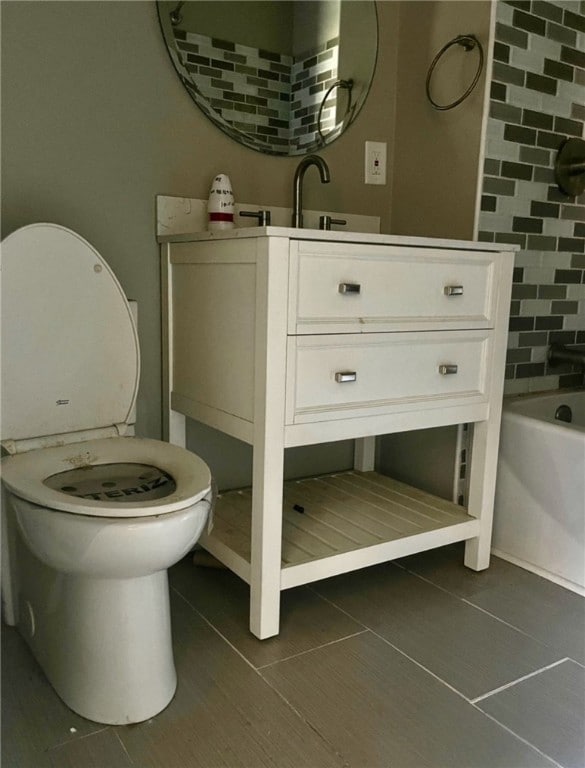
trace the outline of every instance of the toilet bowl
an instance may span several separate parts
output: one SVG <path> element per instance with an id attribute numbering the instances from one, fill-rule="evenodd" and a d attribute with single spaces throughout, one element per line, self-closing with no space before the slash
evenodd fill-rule
<path id="1" fill-rule="evenodd" d="M 110 724 L 136 723 L 158 714 L 172 700 L 177 682 L 172 650 L 167 570 L 193 547 L 208 519 L 211 503 L 211 477 L 205 462 L 185 449 L 160 441 L 133 437 L 131 425 L 139 377 L 139 354 L 136 332 L 128 303 L 115 276 L 100 255 L 75 232 L 53 224 L 36 224 L 17 230 L 2 243 L 2 446 L 6 454 L 2 459 L 2 592 L 5 621 L 17 625 L 57 693 L 70 708 L 88 719 Z"/>

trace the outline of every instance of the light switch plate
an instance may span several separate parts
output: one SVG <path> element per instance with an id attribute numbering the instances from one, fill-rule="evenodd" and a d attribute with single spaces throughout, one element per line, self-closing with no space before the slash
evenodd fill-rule
<path id="1" fill-rule="evenodd" d="M 381 142 L 365 141 L 365 184 L 386 185 L 387 142 Z"/>

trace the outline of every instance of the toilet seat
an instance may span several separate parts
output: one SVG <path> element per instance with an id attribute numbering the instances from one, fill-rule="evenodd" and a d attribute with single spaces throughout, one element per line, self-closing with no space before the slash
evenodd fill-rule
<path id="1" fill-rule="evenodd" d="M 196 503 L 210 493 L 211 477 L 207 465 L 195 455 L 177 446 L 159 441 L 134 437 L 113 437 L 36 450 L 5 457 L 2 462 L 3 482 L 10 491 L 18 497 L 48 509 L 95 517 L 119 518 L 157 516 L 183 509 Z M 175 490 L 167 496 L 153 500 L 128 501 L 122 504 L 115 500 L 96 500 L 74 496 L 51 488 L 44 483 L 51 475 L 86 466 L 120 463 L 131 463 L 150 465 L 171 476 L 176 484 Z"/>
<path id="2" fill-rule="evenodd" d="M 11 454 L 11 443 L 42 438 L 37 447 L 62 444 L 62 435 L 102 430 L 101 434 L 86 435 L 85 439 L 124 433 L 132 416 L 140 375 L 140 354 L 137 334 L 128 302 L 113 271 L 93 246 L 72 230 L 54 224 L 40 223 L 26 226 L 12 233 L 1 243 L 1 291 L 2 313 L 9 321 L 2 324 L 2 362 L 1 377 L 2 440 Z"/>

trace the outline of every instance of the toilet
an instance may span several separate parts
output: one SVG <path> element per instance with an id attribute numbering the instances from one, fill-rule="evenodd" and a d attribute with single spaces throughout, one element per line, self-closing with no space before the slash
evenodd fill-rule
<path id="1" fill-rule="evenodd" d="M 133 436 L 134 405 L 138 387 L 140 360 L 137 334 L 130 306 L 113 272 L 95 249 L 76 233 L 59 225 L 42 223 L 23 227 L 4 239 L 1 252 L 2 374 L 0 438 L 2 446 L 2 596 L 5 622 L 18 628 L 57 693 L 72 710 L 91 720 L 108 724 L 129 724 L 149 719 L 168 706 L 177 684 L 172 648 L 167 569 L 192 549 L 208 520 L 212 502 L 210 470 L 199 457 L 179 446 Z"/>

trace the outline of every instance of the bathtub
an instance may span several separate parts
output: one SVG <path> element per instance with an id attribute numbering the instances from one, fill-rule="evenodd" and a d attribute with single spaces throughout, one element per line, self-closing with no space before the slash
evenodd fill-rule
<path id="1" fill-rule="evenodd" d="M 585 596 L 585 392 L 557 392 L 550 394 L 531 395 L 513 398 L 504 403 L 496 486 L 492 548 L 494 554 Z M 555 420 L 555 412 L 563 405 L 571 409 L 572 423 Z"/>

